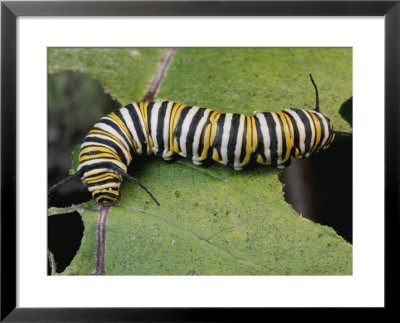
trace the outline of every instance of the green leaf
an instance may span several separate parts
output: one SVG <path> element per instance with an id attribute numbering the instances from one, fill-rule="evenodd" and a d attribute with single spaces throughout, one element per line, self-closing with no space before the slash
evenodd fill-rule
<path id="1" fill-rule="evenodd" d="M 258 165 L 240 172 L 215 163 L 207 168 L 193 165 L 190 161 L 180 158 L 171 164 L 155 158 L 147 158 L 134 163 L 129 172 L 146 186 L 160 202 L 159 208 L 137 185 L 124 181 L 121 191 L 122 198 L 111 210 L 107 222 L 105 262 L 107 275 L 352 275 L 352 247 L 330 228 L 303 219 L 284 201 L 278 169 Z M 251 114 L 255 111 L 277 111 L 288 107 L 313 108 L 315 104 L 315 93 L 307 74 L 311 73 L 319 88 L 321 111 L 329 116 L 338 130 L 349 131 L 349 126 L 338 113 L 340 103 L 351 95 L 352 78 L 352 49 L 338 48 L 329 49 L 243 48 L 184 48 L 176 52 L 157 97 L 212 108 L 219 111 Z M 93 201 L 80 206 L 81 214 L 86 228 L 80 251 L 63 274 L 91 274 L 95 266 L 97 206 Z M 104 85 L 108 79 L 107 54 L 97 62 L 96 76 Z M 108 87 L 123 103 L 130 92 L 123 91 L 125 78 Z M 79 60 L 83 66 L 93 53 L 87 54 L 83 48 Z M 64 69 L 71 68 L 74 57 L 63 65 Z M 56 56 L 64 58 L 61 48 Z M 55 56 L 52 65 L 57 65 Z"/>
<path id="2" fill-rule="evenodd" d="M 61 71 L 70 70 L 84 72 L 99 80 L 106 92 L 110 93 L 112 96 L 125 105 L 134 101 L 140 101 L 146 92 L 150 82 L 157 69 L 158 63 L 166 49 L 158 48 L 49 48 L 48 53 L 48 69 L 49 73 L 53 73 Z"/>

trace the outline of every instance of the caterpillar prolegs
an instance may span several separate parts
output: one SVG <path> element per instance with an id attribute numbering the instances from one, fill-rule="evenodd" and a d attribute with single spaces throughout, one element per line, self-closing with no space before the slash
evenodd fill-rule
<path id="1" fill-rule="evenodd" d="M 205 108 L 169 101 L 132 103 L 100 119 L 89 132 L 82 142 L 79 157 L 79 165 L 75 174 L 58 183 L 50 189 L 49 193 L 57 187 L 78 176 L 87 187 L 96 201 L 105 205 L 113 204 L 119 198 L 119 190 L 123 177 L 138 184 L 158 203 L 152 194 L 135 179 L 126 173 L 133 156 L 142 154 L 159 156 L 166 160 L 171 160 L 175 154 L 190 159 L 194 164 L 199 165 L 211 160 L 240 170 L 250 163 L 256 163 L 275 166 L 281 168 L 288 166 L 292 156 L 296 158 L 305 158 L 329 147 L 335 137 L 335 133 L 348 134 L 334 130 L 330 119 L 319 111 L 318 90 L 311 75 L 310 76 L 316 95 L 316 107 L 309 110 L 291 108 L 278 112 L 263 112 L 250 116 L 234 113 L 222 113 Z"/>

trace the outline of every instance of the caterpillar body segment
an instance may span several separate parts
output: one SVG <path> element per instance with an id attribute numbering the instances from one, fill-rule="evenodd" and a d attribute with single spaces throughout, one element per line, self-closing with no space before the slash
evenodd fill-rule
<path id="1" fill-rule="evenodd" d="M 267 112 L 249 116 L 233 113 L 221 113 L 205 108 L 167 101 L 161 102 L 143 102 L 130 104 L 100 119 L 82 142 L 78 170 L 81 174 L 81 179 L 97 202 L 107 205 L 114 203 L 118 198 L 122 177 L 121 173 L 125 173 L 134 155 L 153 154 L 168 160 L 177 155 L 190 159 L 194 164 L 200 165 L 209 159 L 239 170 L 253 162 L 282 168 L 288 165 L 291 157 L 304 158 L 323 149 L 328 148 L 334 137 L 332 125 L 329 119 L 321 113 L 314 110 L 288 109 L 280 112 Z"/>

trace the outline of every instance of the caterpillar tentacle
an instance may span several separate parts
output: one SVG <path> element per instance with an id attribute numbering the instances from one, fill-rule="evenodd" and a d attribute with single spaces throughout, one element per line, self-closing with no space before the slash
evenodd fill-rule
<path id="1" fill-rule="evenodd" d="M 56 190 L 59 187 L 67 183 L 76 178 L 81 176 L 81 172 L 79 171 L 75 172 L 75 173 L 60 181 L 51 187 L 48 191 L 48 195 L 52 194 L 52 192 Z"/>
<path id="2" fill-rule="evenodd" d="M 316 100 L 316 104 L 314 110 L 318 112 L 319 112 L 319 100 L 318 89 L 315 83 L 311 74 L 309 74 L 310 78 L 311 81 L 313 85 L 315 90 Z"/>
<path id="3" fill-rule="evenodd" d="M 161 205 L 160 204 L 150 191 L 142 184 L 139 181 L 117 167 L 115 166 L 111 168 L 117 173 L 134 183 L 140 186 L 153 200 L 157 205 Z"/>

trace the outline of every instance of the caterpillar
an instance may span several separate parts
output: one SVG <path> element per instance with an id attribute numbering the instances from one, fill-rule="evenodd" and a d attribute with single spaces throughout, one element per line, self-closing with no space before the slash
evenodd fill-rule
<path id="1" fill-rule="evenodd" d="M 92 195 L 93 199 L 104 205 L 113 205 L 119 197 L 119 190 L 124 177 L 142 187 L 159 206 L 157 199 L 137 180 L 127 173 L 127 168 L 135 155 L 156 155 L 168 161 L 177 155 L 191 159 L 194 164 L 199 165 L 211 160 L 232 167 L 236 170 L 242 170 L 247 164 L 256 163 L 283 168 L 290 165 L 291 157 L 306 158 L 329 147 L 337 134 L 349 135 L 349 133 L 334 130 L 332 123 L 328 117 L 320 112 L 318 89 L 310 73 L 310 78 L 315 90 L 316 104 L 314 108 L 309 110 L 289 108 L 279 112 L 261 112 L 251 116 L 234 113 L 222 113 L 205 108 L 167 101 L 159 102 L 142 102 L 130 104 L 101 118 L 88 133 L 81 144 L 77 172 L 56 184 L 49 190 L 49 194 L 61 185 L 79 176 Z"/>

